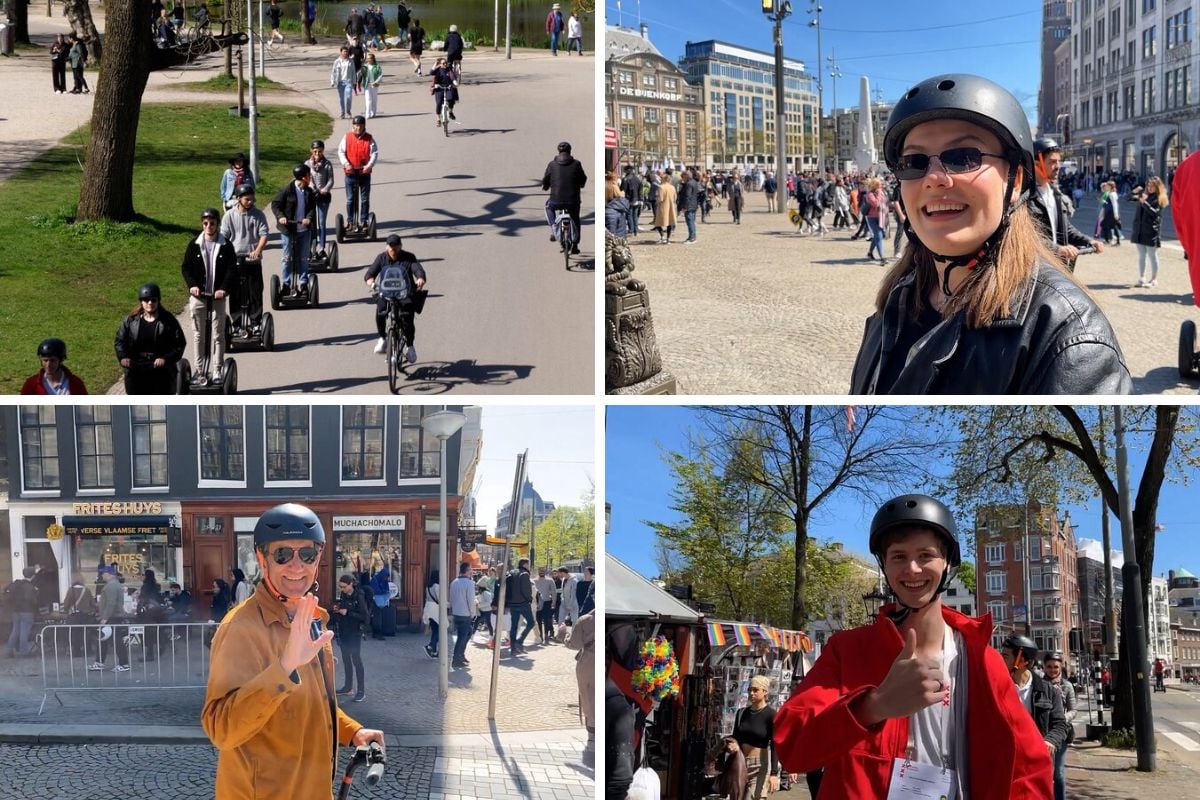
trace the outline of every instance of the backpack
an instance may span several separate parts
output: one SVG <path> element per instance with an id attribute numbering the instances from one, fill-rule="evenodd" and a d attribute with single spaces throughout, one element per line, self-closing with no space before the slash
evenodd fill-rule
<path id="1" fill-rule="evenodd" d="M 409 281 L 405 270 L 400 265 L 389 265 L 382 270 L 377 283 L 381 296 L 390 299 L 402 301 L 408 301 L 410 294 Z"/>

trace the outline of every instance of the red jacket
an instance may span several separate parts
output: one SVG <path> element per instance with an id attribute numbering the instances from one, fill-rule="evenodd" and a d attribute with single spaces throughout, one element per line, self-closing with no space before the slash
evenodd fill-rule
<path id="1" fill-rule="evenodd" d="M 48 393 L 43 382 L 44 370 L 40 370 L 38 373 L 28 378 L 24 383 L 20 395 L 47 395 Z M 66 375 L 70 395 L 88 395 L 84 382 L 63 366 L 63 371 Z"/>
<path id="2" fill-rule="evenodd" d="M 895 757 L 903 757 L 907 744 L 909 718 L 891 718 L 870 729 L 862 728 L 848 707 L 853 700 L 882 683 L 904 643 L 896 625 L 882 612 L 877 623 L 833 635 L 813 668 L 774 717 L 775 743 L 780 761 L 788 772 L 809 772 L 825 767 L 818 800 L 885 800 Z M 1032 717 L 1020 701 L 1001 655 L 990 647 L 991 617 L 969 618 L 943 605 L 943 619 L 962 636 L 967 662 L 967 700 L 969 776 L 963 776 L 971 800 L 1047 800 L 1053 797 L 1051 760 Z"/>

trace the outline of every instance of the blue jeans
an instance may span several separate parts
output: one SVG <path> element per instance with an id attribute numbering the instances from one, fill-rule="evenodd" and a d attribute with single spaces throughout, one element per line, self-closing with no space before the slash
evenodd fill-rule
<path id="1" fill-rule="evenodd" d="M 1053 779 L 1055 800 L 1064 800 L 1065 796 L 1065 757 L 1067 749 L 1065 742 L 1056 752 L 1053 761 Z"/>
<path id="2" fill-rule="evenodd" d="M 28 654 L 31 649 L 30 639 L 34 616 L 33 612 L 19 612 L 13 612 L 12 629 L 7 644 L 8 652 L 16 654 Z"/>
<path id="3" fill-rule="evenodd" d="M 867 254 L 870 259 L 872 251 L 876 253 L 876 257 L 880 259 L 884 259 L 884 236 L 883 229 L 877 218 L 873 217 L 868 217 L 867 222 L 871 237 L 871 244 Z"/>
<path id="4" fill-rule="evenodd" d="M 560 204 L 556 204 L 547 198 L 545 205 L 546 219 L 552 233 L 555 233 L 554 223 L 555 223 L 556 212 L 560 209 L 565 209 L 568 213 L 571 219 L 572 225 L 572 244 L 578 245 L 580 238 L 580 211 L 581 205 L 577 203 L 568 205 Z"/>
<path id="5" fill-rule="evenodd" d="M 688 232 L 688 240 L 692 241 L 696 240 L 696 210 L 689 210 L 685 212 L 685 219 Z"/>
<path id="6" fill-rule="evenodd" d="M 308 260 L 311 236 L 311 232 L 306 228 L 299 232 L 293 233 L 285 231 L 281 233 L 282 251 L 282 280 L 285 285 L 290 285 L 292 270 L 292 247 L 298 248 L 296 253 L 299 270 L 299 276 L 302 281 L 306 281 L 308 276 Z"/>
<path id="7" fill-rule="evenodd" d="M 553 55 L 557 54 L 560 32 L 552 32 L 550 35 L 550 47 Z"/>
<path id="8" fill-rule="evenodd" d="M 435 653 L 438 653 L 439 641 L 439 623 L 431 620 L 430 623 L 430 629 L 431 633 L 428 647 Z"/>
<path id="9" fill-rule="evenodd" d="M 327 195 L 324 201 L 321 200 L 319 195 L 316 207 L 317 233 L 317 243 L 320 250 L 324 250 L 326 246 L 327 236 L 326 230 L 328 211 L 331 204 L 331 198 Z"/>
<path id="10" fill-rule="evenodd" d="M 640 206 L 636 207 L 631 204 L 627 215 L 630 234 L 635 236 L 638 232 L 638 215 L 640 210 Z"/>
<path id="11" fill-rule="evenodd" d="M 509 609 L 511 617 L 510 632 L 510 645 L 523 645 L 526 637 L 535 624 L 532 609 L 530 603 L 519 603 L 511 605 Z M 525 627 L 519 638 L 517 634 L 518 621 L 523 618 L 525 621 Z"/>
<path id="12" fill-rule="evenodd" d="M 353 93 L 353 82 L 349 81 L 337 81 L 335 88 L 338 93 L 339 105 L 339 111 L 342 116 L 350 116 L 352 112 L 351 108 Z"/>
<path id="13" fill-rule="evenodd" d="M 465 659 L 465 655 L 466 647 L 470 640 L 473 629 L 472 618 L 468 616 L 455 615 L 452 617 L 455 630 L 456 639 L 454 647 L 453 658 L 454 663 L 459 663 Z"/>
<path id="14" fill-rule="evenodd" d="M 346 173 L 344 184 L 346 199 L 346 214 L 347 224 L 366 224 L 370 210 L 370 199 L 371 176 L 362 174 L 352 174 Z M 360 195 L 359 202 L 356 207 L 356 195 Z"/>

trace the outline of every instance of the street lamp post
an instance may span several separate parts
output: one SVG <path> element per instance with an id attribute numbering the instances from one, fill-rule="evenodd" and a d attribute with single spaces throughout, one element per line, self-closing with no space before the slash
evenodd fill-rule
<path id="1" fill-rule="evenodd" d="M 792 13 L 791 0 L 761 0 L 762 11 L 774 24 L 775 86 L 776 179 L 777 185 L 776 196 L 778 213 L 786 213 L 786 175 L 782 172 L 785 152 L 784 76 L 782 21 Z"/>
<path id="2" fill-rule="evenodd" d="M 818 98 L 818 104 L 816 124 L 817 132 L 818 174 L 822 175 L 825 171 L 822 122 L 823 112 L 823 80 L 821 48 L 821 30 L 820 19 L 823 8 L 817 0 L 810 0 L 810 7 L 807 12 L 816 16 L 810 21 L 809 26 L 815 28 L 817 33 L 817 45 L 818 49 L 817 58 L 818 78 L 817 82 Z"/>
<path id="3" fill-rule="evenodd" d="M 882 606 L 888 599 L 878 588 L 873 588 L 872 591 L 862 596 L 868 619 L 873 621 L 877 618 L 879 611 Z"/>
<path id="4" fill-rule="evenodd" d="M 438 643 L 439 677 L 439 697 L 446 698 L 448 694 L 448 652 L 447 607 L 448 588 L 447 557 L 447 516 L 446 441 L 465 424 L 465 416 L 460 412 L 442 410 L 426 415 L 422 421 L 423 430 L 439 439 L 440 448 L 440 469 L 439 568 L 438 616 L 439 620 Z"/>

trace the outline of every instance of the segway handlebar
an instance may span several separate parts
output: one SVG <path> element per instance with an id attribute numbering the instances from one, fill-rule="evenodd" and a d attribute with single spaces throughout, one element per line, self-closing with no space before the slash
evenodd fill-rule
<path id="1" fill-rule="evenodd" d="M 349 789 L 353 782 L 354 774 L 364 763 L 368 765 L 368 769 L 365 781 L 368 788 L 377 785 L 383 776 L 386 765 L 386 757 L 382 746 L 376 742 L 371 742 L 366 745 L 358 746 L 355 752 L 347 766 L 338 795 L 338 800 L 344 800 L 348 797 Z"/>

